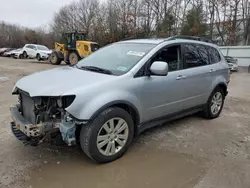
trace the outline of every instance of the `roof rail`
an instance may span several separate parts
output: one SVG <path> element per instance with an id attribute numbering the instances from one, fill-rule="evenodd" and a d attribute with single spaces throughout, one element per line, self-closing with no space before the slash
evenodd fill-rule
<path id="1" fill-rule="evenodd" d="M 193 40 L 200 41 L 209 43 L 213 43 L 214 42 L 210 39 L 205 38 L 201 37 L 191 36 L 177 35 L 178 36 L 173 36 L 166 39 L 169 40 L 182 39 Z"/>

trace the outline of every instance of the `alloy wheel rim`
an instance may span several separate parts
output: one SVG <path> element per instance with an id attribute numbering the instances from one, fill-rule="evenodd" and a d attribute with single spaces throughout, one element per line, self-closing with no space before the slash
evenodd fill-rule
<path id="1" fill-rule="evenodd" d="M 124 147 L 127 142 L 129 134 L 129 128 L 127 123 L 124 119 L 120 118 L 116 117 L 118 118 L 113 118 L 104 123 L 100 129 L 97 136 L 97 142 L 96 140 L 97 147 L 100 153 L 105 156 L 111 156 L 116 154 Z"/>
<path id="2" fill-rule="evenodd" d="M 222 100 L 222 94 L 220 92 L 216 92 L 213 97 L 211 103 L 211 111 L 213 115 L 215 115 L 221 110 L 223 98 Z"/>

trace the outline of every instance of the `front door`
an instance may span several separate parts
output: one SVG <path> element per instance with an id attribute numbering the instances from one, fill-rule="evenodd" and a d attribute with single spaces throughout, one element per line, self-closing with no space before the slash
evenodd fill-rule
<path id="1" fill-rule="evenodd" d="M 185 75 L 186 70 L 183 70 L 183 60 L 181 50 L 181 45 L 174 45 L 161 49 L 152 59 L 152 63 L 155 61 L 164 61 L 168 63 L 169 67 L 169 72 L 167 76 L 159 76 L 153 75 L 149 76 L 141 77 L 141 85 L 144 91 L 145 92 L 141 92 L 141 100 L 143 107 L 145 116 L 142 117 L 142 121 L 145 121 L 161 117 L 178 112 L 182 110 L 187 108 L 186 104 L 186 100 L 191 97 L 190 94 L 193 88 L 188 86 L 189 79 Z"/>
<path id="2" fill-rule="evenodd" d="M 35 58 L 37 53 L 37 47 L 33 45 L 32 45 L 29 53 L 31 54 L 29 55 L 31 58 Z"/>

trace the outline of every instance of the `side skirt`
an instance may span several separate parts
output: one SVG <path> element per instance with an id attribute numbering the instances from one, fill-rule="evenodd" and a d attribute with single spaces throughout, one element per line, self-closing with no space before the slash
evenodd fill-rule
<path id="1" fill-rule="evenodd" d="M 154 127 L 164 124 L 168 122 L 182 118 L 186 116 L 194 114 L 203 110 L 205 105 L 201 105 L 199 106 L 198 106 L 184 110 L 183 111 L 171 114 L 158 118 L 148 121 L 142 123 L 138 125 L 137 129 L 138 131 L 137 133 L 139 134 L 146 130 L 151 128 Z"/>

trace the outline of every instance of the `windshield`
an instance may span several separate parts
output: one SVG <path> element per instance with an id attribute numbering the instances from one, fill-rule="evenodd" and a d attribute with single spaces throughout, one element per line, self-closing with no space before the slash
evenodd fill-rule
<path id="1" fill-rule="evenodd" d="M 100 49 L 95 52 L 89 56 L 81 60 L 77 65 L 78 69 L 79 68 L 86 66 L 92 66 L 111 71 L 113 75 L 121 75 L 127 72 L 131 69 L 156 45 L 152 44 L 148 44 L 128 43 L 116 43 Z"/>
<path id="2" fill-rule="evenodd" d="M 41 45 L 37 46 L 39 45 L 36 46 L 38 50 L 42 50 L 46 51 L 50 50 L 45 46 L 39 46 Z"/>

